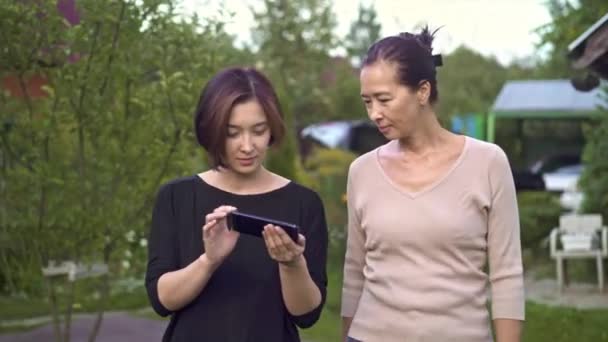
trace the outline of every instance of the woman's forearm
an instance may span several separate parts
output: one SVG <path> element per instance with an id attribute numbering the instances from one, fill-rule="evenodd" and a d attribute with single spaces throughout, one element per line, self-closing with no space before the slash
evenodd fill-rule
<path id="1" fill-rule="evenodd" d="M 159 300 L 161 304 L 171 311 L 175 311 L 180 309 L 192 301 L 195 297 L 199 295 L 206 285 L 217 267 L 208 260 L 204 253 L 200 257 L 187 266 L 179 270 L 165 273 L 159 278 L 157 287 Z"/>
<path id="2" fill-rule="evenodd" d="M 279 263 L 279 271 L 281 283 L 281 288 L 284 301 L 287 309 L 291 315 L 298 316 L 309 312 L 319 306 L 322 300 L 320 290 L 314 282 L 311 277 L 308 270 L 305 258 L 300 255 L 298 260 L 291 265 L 287 265 Z"/>
<path id="3" fill-rule="evenodd" d="M 521 342 L 522 325 L 522 321 L 518 320 L 510 319 L 494 319 L 493 321 L 496 338 L 496 342 Z"/>

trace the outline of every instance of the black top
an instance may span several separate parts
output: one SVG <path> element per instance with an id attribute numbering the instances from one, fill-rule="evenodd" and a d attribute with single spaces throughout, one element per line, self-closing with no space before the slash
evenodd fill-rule
<path id="1" fill-rule="evenodd" d="M 196 175 L 171 181 L 160 188 L 153 213 L 149 242 L 146 287 L 151 304 L 155 311 L 162 316 L 173 315 L 162 341 L 291 342 L 300 340 L 296 325 L 302 328 L 310 327 L 317 321 L 325 301 L 327 281 L 326 266 L 328 240 L 325 216 L 322 201 L 315 192 L 293 182 L 275 190 L 261 194 L 239 195 L 227 192 L 209 185 Z M 311 277 L 319 289 L 322 297 L 321 304 L 309 313 L 299 316 L 293 316 L 287 311 L 282 296 L 277 262 L 271 259 L 262 238 L 241 234 L 232 252 L 216 270 L 199 296 L 179 311 L 171 312 L 162 305 L 158 299 L 157 282 L 162 274 L 186 267 L 203 253 L 202 230 L 206 215 L 221 205 L 231 205 L 243 212 L 298 224 L 307 241 L 304 254 Z"/>

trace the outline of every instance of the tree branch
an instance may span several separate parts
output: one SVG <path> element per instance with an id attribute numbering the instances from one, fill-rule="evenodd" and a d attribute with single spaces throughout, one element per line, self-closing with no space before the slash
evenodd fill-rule
<path id="1" fill-rule="evenodd" d="M 121 0 L 121 5 L 119 17 L 118 22 L 115 29 L 111 46 L 111 49 L 106 68 L 105 76 L 100 89 L 100 94 L 103 95 L 105 91 L 109 77 L 111 73 L 111 68 L 120 32 L 122 21 L 123 21 L 126 7 L 126 2 Z"/>
<path id="2" fill-rule="evenodd" d="M 24 72 L 20 70 L 18 77 L 19 85 L 24 96 L 24 98 L 26 105 L 28 109 L 29 117 L 30 121 L 33 121 L 34 112 L 33 110 L 33 106 L 30 95 L 24 80 L 23 78 Z"/>
<path id="3" fill-rule="evenodd" d="M 21 159 L 17 157 L 16 152 L 12 151 L 10 143 L 8 142 L 6 137 L 4 133 L 1 136 L 1 140 L 4 146 L 4 148 L 8 155 L 10 159 L 16 161 L 18 165 L 19 165 L 27 170 L 31 172 L 34 172 L 33 166 L 27 162 L 26 161 L 22 161 Z"/>
<path id="4" fill-rule="evenodd" d="M 78 126 L 78 171 L 80 179 L 83 184 L 83 191 L 84 189 L 84 182 L 86 181 L 85 162 L 85 153 L 84 130 L 84 118 L 83 105 L 87 90 L 87 81 L 90 73 L 92 61 L 96 51 L 97 40 L 100 32 L 101 22 L 95 22 L 93 40 L 85 69 L 85 73 L 82 80 L 78 105 L 76 111 Z M 82 201 L 83 209 L 86 202 Z"/>

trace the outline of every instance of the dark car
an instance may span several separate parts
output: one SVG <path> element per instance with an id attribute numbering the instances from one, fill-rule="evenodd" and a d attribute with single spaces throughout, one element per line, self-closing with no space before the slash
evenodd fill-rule
<path id="1" fill-rule="evenodd" d="M 516 191 L 541 191 L 545 189 L 545 183 L 543 178 L 541 174 L 534 173 L 529 170 L 513 170 L 513 175 Z"/>
<path id="2" fill-rule="evenodd" d="M 565 167 L 580 165 L 581 161 L 580 154 L 570 153 L 563 153 L 559 154 L 554 154 L 539 159 L 532 163 L 528 168 L 521 170 L 514 170 L 513 174 L 515 185 L 517 191 L 536 190 L 548 190 L 545 179 L 547 174 L 550 174 Z"/>
<path id="3" fill-rule="evenodd" d="M 350 151 L 357 154 L 362 154 L 372 150 L 386 143 L 386 139 L 379 131 L 373 123 L 367 120 L 345 120 L 341 121 L 334 121 L 315 124 L 306 127 L 302 130 L 300 135 L 304 142 L 313 142 L 324 147 L 333 148 L 338 148 Z"/>

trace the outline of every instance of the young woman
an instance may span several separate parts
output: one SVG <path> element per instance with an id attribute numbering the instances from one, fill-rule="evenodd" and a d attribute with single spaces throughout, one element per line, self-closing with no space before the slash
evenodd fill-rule
<path id="1" fill-rule="evenodd" d="M 506 155 L 498 146 L 452 133 L 440 126 L 435 111 L 438 94 L 435 68 L 440 62 L 440 57 L 431 55 L 433 35 L 426 28 L 419 34 L 404 33 L 382 39 L 369 48 L 360 73 L 361 95 L 369 116 L 389 142 L 355 160 L 350 167 L 347 193 L 349 218 L 342 302 L 344 340 L 369 342 L 414 341 L 493 341 L 489 322 L 491 317 L 498 342 L 519 341 L 524 312 L 523 281 L 518 212 L 512 175 Z M 486 305 L 489 299 L 491 303 L 491 316 Z M 484 271 L 487 260 L 489 275 Z"/>
<path id="2" fill-rule="evenodd" d="M 160 188 L 154 209 L 149 242 L 149 258 L 145 285 L 153 308 L 162 316 L 172 315 L 163 341 L 277 341 L 299 341 L 297 326 L 303 328 L 312 326 L 318 319 L 326 297 L 326 279 L 327 231 L 323 204 L 315 192 L 267 170 L 263 165 L 266 152 L 271 145 L 279 143 L 285 131 L 281 110 L 275 92 L 267 78 L 254 69 L 232 68 L 220 72 L 210 80 L 203 91 L 195 114 L 194 125 L 199 144 L 206 149 L 212 163 L 211 169 L 192 176 L 173 180 Z M 238 233 L 227 226 L 226 215 L 237 209 L 243 212 L 299 225 L 301 229 L 297 244 L 279 226 L 265 225 L 263 238 Z"/>

